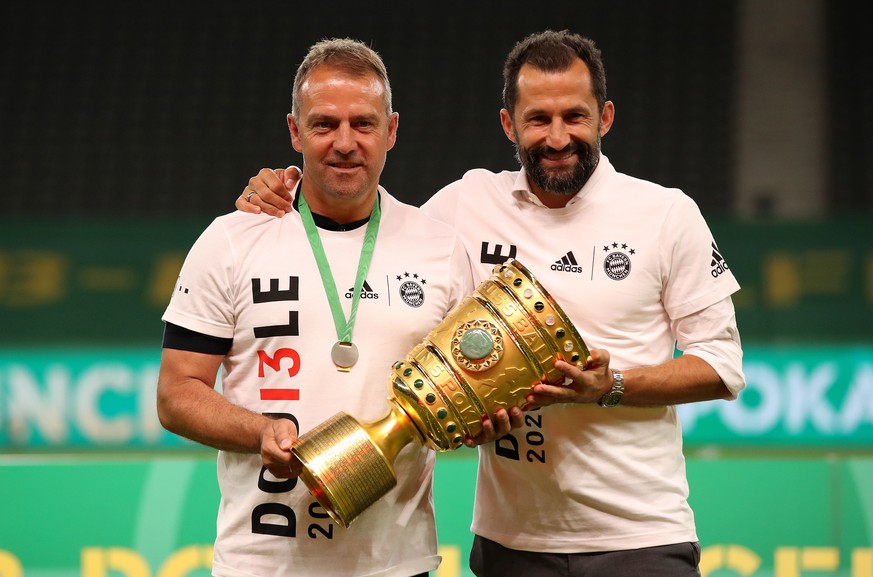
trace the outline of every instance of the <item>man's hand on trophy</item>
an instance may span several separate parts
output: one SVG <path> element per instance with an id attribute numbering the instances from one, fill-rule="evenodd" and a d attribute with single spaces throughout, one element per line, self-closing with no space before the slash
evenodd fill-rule
<path id="1" fill-rule="evenodd" d="M 260 433 L 261 443 L 260 451 L 264 465 L 275 478 L 290 478 L 297 477 L 302 471 L 302 465 L 291 451 L 292 444 L 297 435 L 297 431 L 293 422 L 287 419 L 275 419 L 265 426 Z"/>
<path id="2" fill-rule="evenodd" d="M 274 169 L 262 168 L 256 176 L 251 179 L 235 202 L 236 208 L 244 212 L 259 214 L 263 213 L 280 218 L 292 210 L 292 192 L 301 178 L 301 171 L 293 165 L 285 169 Z"/>
<path id="3" fill-rule="evenodd" d="M 523 414 L 520 408 L 514 406 L 508 411 L 501 407 L 494 412 L 494 420 L 483 416 L 482 425 L 482 432 L 475 437 L 466 437 L 464 441 L 465 445 L 472 448 L 485 443 L 492 442 L 502 437 L 514 429 L 521 427 L 523 423 Z"/>
<path id="4" fill-rule="evenodd" d="M 555 361 L 554 366 L 563 372 L 566 378 L 563 384 L 556 385 L 545 383 L 536 384 L 532 389 L 533 393 L 526 397 L 528 404 L 524 409 L 547 406 L 558 403 L 597 403 L 610 388 L 612 384 L 612 376 L 609 370 L 610 355 L 605 349 L 592 349 L 586 363 L 578 366 L 562 361 Z"/>

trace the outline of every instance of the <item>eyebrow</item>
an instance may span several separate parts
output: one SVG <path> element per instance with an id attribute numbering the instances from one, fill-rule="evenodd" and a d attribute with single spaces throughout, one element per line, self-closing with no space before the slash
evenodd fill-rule
<path id="1" fill-rule="evenodd" d="M 575 106 L 561 111 L 561 114 L 574 113 L 581 113 L 588 114 L 592 112 L 591 108 L 586 105 L 582 105 L 578 106 Z M 528 117 L 540 115 L 550 115 L 552 114 L 543 108 L 532 108 L 524 111 L 524 117 Z"/>
<path id="2" fill-rule="evenodd" d="M 307 124 L 312 124 L 324 121 L 333 121 L 337 119 L 338 115 L 326 114 L 316 114 L 310 116 L 308 119 Z M 377 123 L 381 117 L 379 114 L 360 114 L 350 117 L 351 122 L 356 122 L 364 120 Z"/>

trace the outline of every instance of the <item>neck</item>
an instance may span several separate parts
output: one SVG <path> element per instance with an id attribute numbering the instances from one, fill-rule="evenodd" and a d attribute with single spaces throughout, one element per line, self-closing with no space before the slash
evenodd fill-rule
<path id="1" fill-rule="evenodd" d="M 378 196 L 378 189 L 353 198 L 333 196 L 329 197 L 302 183 L 298 192 L 304 195 L 312 213 L 328 218 L 341 225 L 360 221 L 369 217 Z"/>

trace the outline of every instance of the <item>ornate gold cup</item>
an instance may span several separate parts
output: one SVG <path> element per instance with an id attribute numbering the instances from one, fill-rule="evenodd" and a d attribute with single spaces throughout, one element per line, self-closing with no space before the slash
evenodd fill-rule
<path id="1" fill-rule="evenodd" d="M 553 366 L 557 359 L 578 365 L 586 363 L 589 352 L 580 335 L 557 303 L 520 262 L 513 259 L 495 267 L 490 278 L 484 281 L 466 298 L 402 360 L 393 364 L 389 378 L 389 411 L 378 421 L 363 424 L 342 411 L 298 438 L 291 450 L 303 465 L 302 480 L 334 520 L 344 528 L 397 484 L 392 462 L 410 441 L 437 451 L 450 451 L 462 446 L 465 435 L 476 436 L 482 432 L 482 419 L 493 416 L 497 408 L 523 407 L 532 387 L 539 382 L 562 383 L 565 375 Z"/>

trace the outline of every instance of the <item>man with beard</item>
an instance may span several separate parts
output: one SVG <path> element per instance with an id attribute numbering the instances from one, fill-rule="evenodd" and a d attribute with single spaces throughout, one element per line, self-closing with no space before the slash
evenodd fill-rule
<path id="1" fill-rule="evenodd" d="M 501 575 L 615 577 L 698 576 L 699 546 L 689 498 L 676 404 L 736 397 L 745 384 L 741 365 L 742 353 L 731 296 L 739 288 L 694 201 L 683 193 L 619 173 L 599 149 L 615 118 L 615 106 L 606 99 L 606 78 L 599 51 L 592 41 L 569 32 L 546 31 L 525 38 L 515 46 L 505 61 L 502 127 L 515 146 L 522 170 L 496 173 L 476 168 L 441 190 L 421 208 L 456 228 L 473 260 L 476 283 L 485 279 L 494 265 L 514 256 L 533 272 L 564 309 L 592 350 L 584 368 L 557 361 L 567 378 L 563 386 L 535 385 L 524 423 L 493 444 L 479 446 L 479 464 L 472 530 L 475 535 L 470 564 L 478 577 Z M 257 205 L 275 215 L 285 203 L 284 172 L 261 171 L 243 193 L 258 193 Z M 241 197 L 237 208 L 256 210 Z"/>

